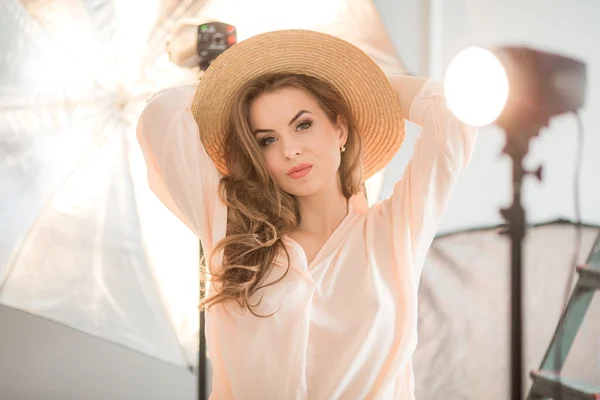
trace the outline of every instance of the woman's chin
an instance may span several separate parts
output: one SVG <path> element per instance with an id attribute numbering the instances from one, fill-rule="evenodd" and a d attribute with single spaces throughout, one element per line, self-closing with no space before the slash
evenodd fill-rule
<path id="1" fill-rule="evenodd" d="M 295 184 L 291 183 L 293 184 L 288 184 L 282 187 L 287 193 L 296 197 L 306 197 L 311 196 L 318 192 L 318 188 L 314 185 L 306 184 Z"/>

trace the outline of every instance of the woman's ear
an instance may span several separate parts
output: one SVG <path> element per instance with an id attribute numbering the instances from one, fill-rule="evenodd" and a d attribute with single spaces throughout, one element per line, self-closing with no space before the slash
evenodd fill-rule
<path id="1" fill-rule="evenodd" d="M 340 142 L 342 146 L 346 144 L 348 137 L 348 126 L 345 120 L 342 116 L 338 115 L 337 118 L 336 125 L 337 123 L 337 131 L 339 136 Z"/>

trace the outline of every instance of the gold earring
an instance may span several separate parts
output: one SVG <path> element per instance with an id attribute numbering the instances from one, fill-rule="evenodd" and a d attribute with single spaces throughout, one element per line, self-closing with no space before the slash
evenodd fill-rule
<path id="1" fill-rule="evenodd" d="M 346 150 L 344 145 L 342 145 L 340 149 L 340 153 L 342 153 Z"/>

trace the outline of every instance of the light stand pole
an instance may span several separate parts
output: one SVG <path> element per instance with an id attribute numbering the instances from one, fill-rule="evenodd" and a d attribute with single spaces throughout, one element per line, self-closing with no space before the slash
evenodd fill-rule
<path id="1" fill-rule="evenodd" d="M 512 161 L 512 172 L 513 202 L 511 206 L 500 210 L 507 223 L 507 229 L 504 233 L 509 235 L 511 242 L 511 268 L 510 272 L 511 290 L 510 302 L 511 312 L 511 332 L 510 336 L 511 350 L 510 354 L 511 380 L 511 399 L 521 399 L 523 395 L 523 279 L 523 242 L 526 232 L 526 213 L 522 203 L 521 192 L 524 176 L 530 174 L 541 180 L 541 167 L 535 172 L 526 171 L 523 165 L 523 161 L 528 151 L 529 141 L 540 132 L 534 127 L 530 127 L 533 131 L 518 134 L 510 131 L 506 131 L 507 140 L 504 152 L 510 156 Z"/>
<path id="2" fill-rule="evenodd" d="M 199 314 L 200 319 L 199 340 L 198 365 L 198 400 L 207 400 L 207 371 L 206 348 L 204 322 L 204 315 L 202 311 Z"/>
<path id="3" fill-rule="evenodd" d="M 206 352 L 207 354 L 205 335 L 205 319 L 204 312 L 200 311 L 199 314 L 199 339 L 198 360 L 197 379 L 198 377 L 197 392 L 197 400 L 207 400 L 207 363 Z M 199 240 L 199 259 L 201 263 L 203 255 L 202 243 Z M 201 284 L 200 288 L 200 300 L 203 295 L 204 288 Z M 202 273 L 201 268 L 199 273 Z"/>

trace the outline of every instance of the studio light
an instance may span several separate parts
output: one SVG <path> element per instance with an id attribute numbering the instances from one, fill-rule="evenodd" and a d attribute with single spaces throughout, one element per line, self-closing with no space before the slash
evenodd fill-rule
<path id="1" fill-rule="evenodd" d="M 586 67 L 583 62 L 559 55 L 522 47 L 504 47 L 492 50 L 475 47 L 470 47 L 457 54 L 450 63 L 445 76 L 445 92 L 448 107 L 458 119 L 471 126 L 481 126 L 493 123 L 501 127 L 506 135 L 505 153 L 512 159 L 513 204 L 499 211 L 507 223 L 507 228 L 503 233 L 508 234 L 511 241 L 511 355 L 510 359 L 511 399 L 521 399 L 523 395 L 523 287 L 522 277 L 523 241 L 526 230 L 526 213 L 521 202 L 521 189 L 524 176 L 529 175 L 541 180 L 541 167 L 533 171 L 527 171 L 522 164 L 528 151 L 530 139 L 539 135 L 540 130 L 547 125 L 552 117 L 569 112 L 576 112 L 583 106 L 585 99 Z"/>
<path id="2" fill-rule="evenodd" d="M 472 47 L 464 50 L 454 57 L 448 67 L 444 81 L 448 108 L 462 121 L 473 126 L 482 126 L 493 122 L 500 114 L 505 106 L 508 95 L 508 79 L 503 66 L 496 56 L 488 50 L 477 47 Z"/>
<path id="3" fill-rule="evenodd" d="M 511 130 L 526 127 L 545 126 L 550 118 L 564 113 L 576 111 L 583 106 L 585 99 L 586 71 L 585 64 L 580 61 L 563 56 L 523 47 L 503 47 L 490 50 L 478 47 L 469 47 L 456 55 L 449 64 L 445 77 L 445 90 L 449 108 L 461 121 L 474 126 L 483 126 L 493 122 L 505 129 Z"/>

